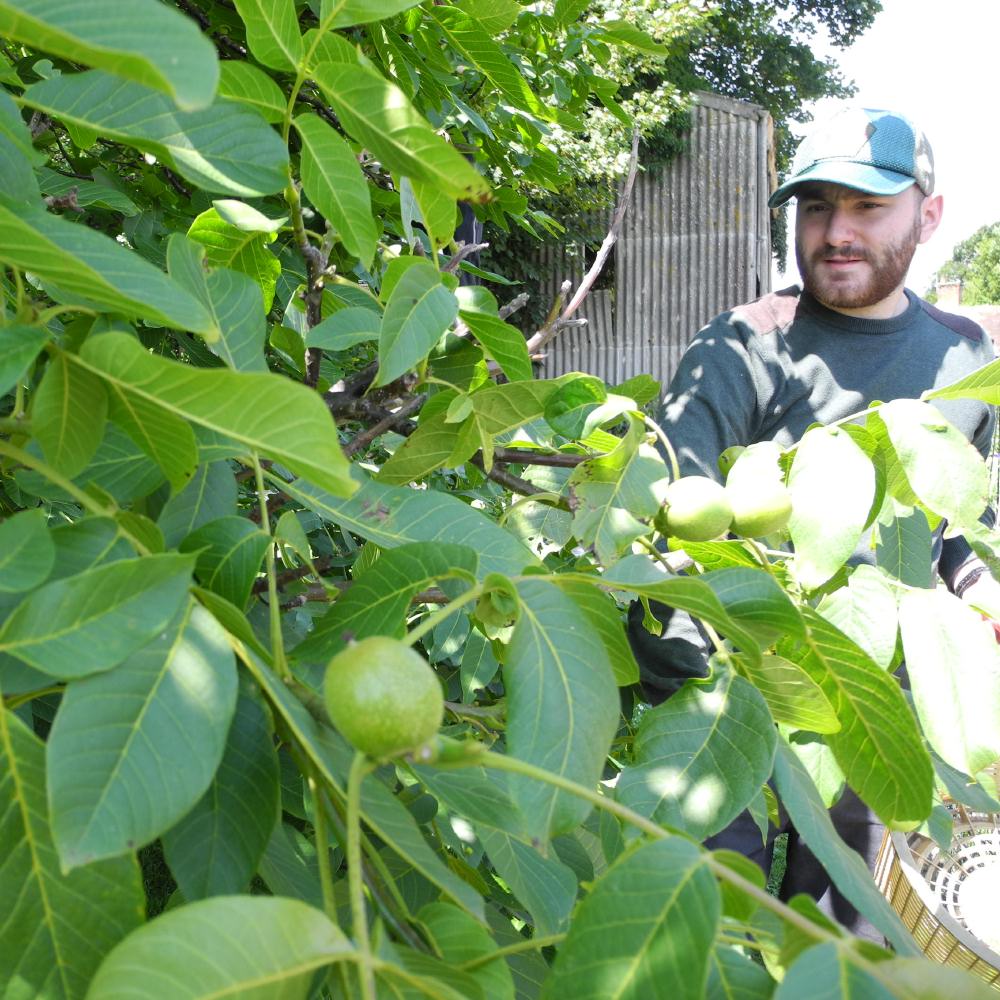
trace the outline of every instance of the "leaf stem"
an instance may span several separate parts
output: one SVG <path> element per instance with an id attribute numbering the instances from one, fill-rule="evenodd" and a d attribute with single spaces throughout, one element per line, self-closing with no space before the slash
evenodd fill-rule
<path id="1" fill-rule="evenodd" d="M 0 433 L 4 433 L 13 434 L 20 433 L 31 434 L 31 422 L 27 419 L 20 419 L 18 416 L 0 417 Z M 16 405 L 15 412 L 23 412 L 23 398 Z M 23 396 L 23 387 L 19 385 L 18 387 L 21 391 Z"/>
<path id="2" fill-rule="evenodd" d="M 346 823 L 348 875 L 353 937 L 360 953 L 359 976 L 363 1000 L 377 1000 L 377 996 L 365 905 L 361 863 L 360 793 L 363 779 L 374 767 L 371 761 L 359 750 L 355 755 L 349 772 L 346 803 L 347 808 Z"/>
<path id="3" fill-rule="evenodd" d="M 532 950 L 538 950 L 561 943 L 567 935 L 563 932 L 549 935 L 530 938 L 508 945 L 455 966 L 458 970 L 469 971 L 484 966 L 495 960 Z"/>
<path id="4" fill-rule="evenodd" d="M 275 542 L 270 537 L 271 533 L 263 471 L 258 455 L 254 451 L 251 455 L 255 476 L 261 520 L 261 527 L 269 536 L 269 541 L 265 559 L 268 587 L 269 619 L 272 657 L 275 668 L 282 679 L 288 681 L 292 677 L 285 655 L 283 637 L 281 629 L 281 609 L 279 600 L 275 556 Z"/>
<path id="5" fill-rule="evenodd" d="M 313 798 L 315 839 L 324 910 L 333 923 L 337 923 L 337 914 L 333 891 L 333 882 L 329 856 L 328 834 L 326 812 L 321 789 L 314 769 L 310 768 L 310 772 L 307 779 L 310 792 Z"/>
<path id="6" fill-rule="evenodd" d="M 6 441 L 0 441 L 0 455 L 6 455 L 23 465 L 40 473 L 53 484 L 72 496 L 82 507 L 90 513 L 100 516 L 107 516 L 108 512 L 101 504 L 71 481 L 42 460 Z"/>
<path id="7" fill-rule="evenodd" d="M 656 421 L 644 414 L 642 414 L 645 425 L 654 432 L 667 454 L 670 463 L 673 480 L 681 479 L 681 475 L 675 450 L 665 433 Z"/>
<path id="8" fill-rule="evenodd" d="M 479 584 L 472 587 L 461 595 L 427 616 L 413 629 L 408 632 L 403 642 L 407 645 L 412 645 L 463 606 L 480 597 L 483 592 L 483 586 Z"/>
<path id="9" fill-rule="evenodd" d="M 13 710 L 35 699 L 52 694 L 58 694 L 63 692 L 65 685 L 59 684 L 18 695 L 12 695 L 5 698 L 4 703 L 7 709 Z"/>

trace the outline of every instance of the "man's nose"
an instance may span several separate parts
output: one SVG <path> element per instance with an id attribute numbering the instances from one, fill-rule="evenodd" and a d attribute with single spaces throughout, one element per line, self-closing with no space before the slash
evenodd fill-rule
<path id="1" fill-rule="evenodd" d="M 826 242 L 833 247 L 852 243 L 855 237 L 855 231 L 850 213 L 842 208 L 834 207 L 829 214 L 826 235 Z"/>

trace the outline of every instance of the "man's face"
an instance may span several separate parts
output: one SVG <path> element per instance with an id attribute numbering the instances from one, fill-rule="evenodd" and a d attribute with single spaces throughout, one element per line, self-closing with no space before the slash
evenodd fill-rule
<path id="1" fill-rule="evenodd" d="M 905 305 L 902 288 L 916 246 L 928 237 L 937 223 L 927 221 L 926 203 L 935 202 L 938 208 L 940 199 L 926 199 L 915 186 L 895 196 L 872 195 L 840 185 L 816 183 L 799 188 L 796 222 L 796 258 L 804 286 L 820 302 L 838 311 L 868 315 L 881 315 L 879 309 L 887 304 L 895 311 L 896 300 Z"/>

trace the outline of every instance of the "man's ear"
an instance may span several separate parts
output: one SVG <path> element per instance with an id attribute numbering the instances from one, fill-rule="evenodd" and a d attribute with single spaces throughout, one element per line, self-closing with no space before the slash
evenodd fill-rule
<path id="1" fill-rule="evenodd" d="M 943 207 L 943 199 L 941 195 L 934 195 L 923 198 L 920 210 L 920 234 L 918 242 L 922 244 L 928 241 L 939 225 L 942 217 Z"/>

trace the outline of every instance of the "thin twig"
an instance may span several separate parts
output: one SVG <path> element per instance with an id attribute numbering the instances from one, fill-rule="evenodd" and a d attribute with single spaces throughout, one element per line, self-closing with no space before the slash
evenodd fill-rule
<path id="1" fill-rule="evenodd" d="M 190 190 L 185 187 L 175 173 L 167 167 L 160 164 L 164 175 L 171 187 L 185 199 L 190 200 L 191 196 Z"/>
<path id="2" fill-rule="evenodd" d="M 456 251 L 442 269 L 445 272 L 455 272 L 463 260 L 475 253 L 488 248 L 491 244 L 485 243 L 461 243 Z"/>
<path id="3" fill-rule="evenodd" d="M 530 295 L 526 292 L 522 292 L 505 304 L 499 308 L 498 313 L 499 318 L 504 319 L 518 311 L 526 305 L 530 299 Z"/>
<path id="4" fill-rule="evenodd" d="M 589 456 L 563 453 L 553 453 L 537 452 L 525 449 L 495 448 L 494 457 L 496 461 L 508 464 L 537 465 L 549 467 L 555 467 L 574 468 L 578 465 L 588 460 Z"/>
<path id="5" fill-rule="evenodd" d="M 391 429 L 400 422 L 407 419 L 421 408 L 428 398 L 426 394 L 420 394 L 402 405 L 399 409 L 389 414 L 345 444 L 343 448 L 345 455 L 351 456 L 366 447 L 378 437 Z"/>
<path id="6" fill-rule="evenodd" d="M 630 200 L 638 167 L 639 131 L 633 132 L 633 139 L 629 171 L 616 208 L 611 226 L 590 268 L 568 304 L 559 316 L 557 321 L 566 321 L 578 309 L 600 274 L 611 250 L 617 240 Z M 559 332 L 555 320 L 535 333 L 527 342 L 529 353 L 536 352 L 546 344 Z"/>
<path id="7" fill-rule="evenodd" d="M 529 482 L 506 471 L 495 464 L 487 471 L 480 452 L 468 460 L 473 465 L 494 481 L 515 493 L 522 495 L 533 495 L 545 491 Z"/>

